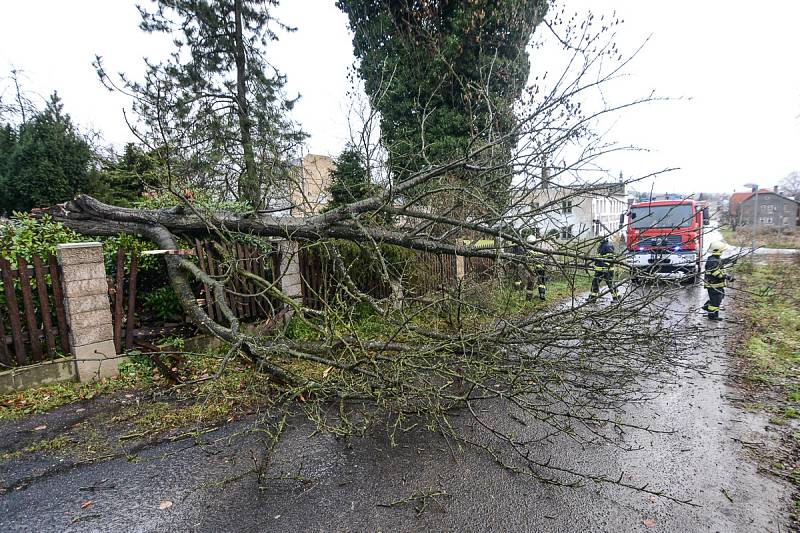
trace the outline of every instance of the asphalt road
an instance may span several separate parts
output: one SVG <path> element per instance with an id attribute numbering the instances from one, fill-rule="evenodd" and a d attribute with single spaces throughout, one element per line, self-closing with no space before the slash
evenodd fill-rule
<path id="1" fill-rule="evenodd" d="M 310 425 L 299 420 L 291 425 L 275 453 L 266 479 L 246 473 L 265 450 L 251 419 L 230 424 L 197 440 L 162 444 L 140 450 L 134 462 L 124 458 L 77 466 L 34 453 L 0 464 L 0 480 L 6 489 L 0 497 L 0 531 L 525 531 L 558 532 L 585 531 L 716 531 L 720 532 L 787 531 L 788 486 L 761 473 L 747 457 L 742 443 L 766 442 L 773 438 L 763 417 L 737 409 L 730 399 L 741 394 L 727 385 L 725 375 L 731 362 L 722 347 L 736 325 L 707 323 L 700 313 L 682 313 L 703 303 L 706 291 L 692 286 L 670 301 L 677 319 L 696 322 L 698 348 L 685 355 L 703 371 L 689 371 L 671 384 L 660 385 L 661 394 L 649 403 L 629 406 L 623 416 L 626 421 L 675 431 L 667 435 L 630 431 L 619 436 L 620 443 L 641 449 L 627 453 L 613 446 L 580 446 L 565 438 L 550 442 L 554 461 L 562 465 L 605 474 L 664 490 L 679 498 L 692 498 L 693 507 L 614 486 L 591 484 L 575 489 L 546 485 L 503 472 L 487 456 L 470 449 L 452 454 L 442 437 L 421 432 L 405 434 L 394 448 L 381 436 L 348 443 L 325 435 L 313 435 Z M 44 423 L 54 429 L 74 415 L 75 406 L 67 406 L 52 413 L 0 427 L 0 440 L 15 438 Z M 412 501 L 391 507 L 382 506 L 425 492 L 446 492 L 418 514 Z"/>

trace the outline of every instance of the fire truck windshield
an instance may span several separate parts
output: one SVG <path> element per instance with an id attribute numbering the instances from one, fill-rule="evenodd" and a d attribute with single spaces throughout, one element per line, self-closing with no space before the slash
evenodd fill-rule
<path id="1" fill-rule="evenodd" d="M 685 204 L 677 204 L 675 205 L 667 205 L 636 207 L 631 209 L 631 224 L 634 229 L 663 228 L 677 228 L 686 227 L 691 225 L 693 213 L 691 205 Z"/>

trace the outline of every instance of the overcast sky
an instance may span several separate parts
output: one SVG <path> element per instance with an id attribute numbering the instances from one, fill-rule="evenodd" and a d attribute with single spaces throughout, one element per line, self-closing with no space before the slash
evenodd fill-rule
<path id="1" fill-rule="evenodd" d="M 625 22 L 618 31 L 621 48 L 631 52 L 650 35 L 650 41 L 630 66 L 620 94 L 646 96 L 654 89 L 658 95 L 684 99 L 643 106 L 615 119 L 610 135 L 618 142 L 648 148 L 650 152 L 619 155 L 604 161 L 612 174 L 639 175 L 670 166 L 681 169 L 657 180 L 656 189 L 674 192 L 718 191 L 730 192 L 751 181 L 770 187 L 791 171 L 800 169 L 800 22 L 800 1 L 775 0 L 756 3 L 712 1 L 566 0 L 567 10 L 611 13 L 613 9 Z M 82 127 L 98 129 L 107 141 L 119 145 L 131 139 L 121 114 L 128 101 L 102 88 L 90 64 L 95 54 L 103 55 L 108 69 L 137 75 L 143 72 L 142 57 L 163 58 L 171 46 L 163 37 L 147 35 L 138 30 L 138 12 L 129 0 L 29 0 L 4 2 L 0 30 L 0 76 L 12 68 L 22 70 L 25 88 L 43 97 L 57 89 L 69 113 Z M 303 95 L 293 115 L 311 135 L 307 146 L 310 152 L 336 155 L 347 138 L 347 70 L 354 61 L 345 16 L 335 8 L 334 0 L 284 0 L 277 14 L 285 23 L 298 27 L 298 32 L 282 36 L 267 54 L 288 77 L 288 93 Z M 534 59 L 534 70 L 540 72 L 551 68 L 545 55 Z"/>

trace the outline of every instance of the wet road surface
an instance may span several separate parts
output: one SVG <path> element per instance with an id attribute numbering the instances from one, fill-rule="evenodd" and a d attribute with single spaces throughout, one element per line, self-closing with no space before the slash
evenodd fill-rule
<path id="1" fill-rule="evenodd" d="M 669 492 L 679 498 L 691 498 L 696 508 L 615 486 L 588 484 L 579 490 L 546 485 L 499 470 L 487 456 L 471 449 L 452 454 L 442 437 L 421 432 L 404 434 L 393 449 L 381 436 L 348 442 L 313 433 L 309 424 L 298 420 L 286 431 L 264 479 L 246 472 L 263 456 L 264 444 L 257 434 L 245 432 L 253 426 L 253 420 L 234 423 L 192 441 L 168 443 L 141 450 L 133 463 L 123 458 L 80 466 L 60 466 L 57 460 L 39 457 L 8 461 L 0 466 L 0 479 L 7 490 L 0 497 L 0 531 L 530 531 L 553 532 L 588 531 L 716 531 L 720 532 L 787 531 L 788 486 L 761 473 L 746 456 L 742 444 L 771 440 L 764 417 L 737 409 L 730 399 L 741 393 L 727 386 L 725 374 L 732 361 L 722 348 L 735 327 L 730 323 L 708 324 L 698 311 L 678 318 L 696 322 L 699 348 L 686 356 L 706 369 L 686 372 L 674 383 L 661 386 L 661 395 L 648 403 L 633 405 L 624 414 L 624 421 L 671 430 L 675 433 L 648 433 L 626 430 L 619 443 L 641 449 L 627 452 L 611 446 L 582 446 L 564 438 L 551 442 L 553 458 L 558 464 L 604 474 Z M 669 303 L 677 313 L 700 306 L 706 297 L 701 287 L 688 287 Z M 446 492 L 418 515 L 413 502 L 383 507 L 420 491 Z M 0 427 L 0 434 L 28 430 L 60 414 L 56 412 Z M 79 509 L 85 500 L 92 500 L 91 507 Z M 165 500 L 173 503 L 167 509 L 159 508 Z M 94 486 L 104 487 L 94 491 L 80 490 Z"/>

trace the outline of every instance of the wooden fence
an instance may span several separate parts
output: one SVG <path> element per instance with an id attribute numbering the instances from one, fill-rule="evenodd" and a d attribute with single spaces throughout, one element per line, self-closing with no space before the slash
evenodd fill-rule
<path id="1" fill-rule="evenodd" d="M 447 285 L 455 283 L 457 279 L 457 275 L 456 256 L 420 251 L 416 253 L 414 269 L 412 288 L 421 294 L 435 290 Z"/>
<path id="2" fill-rule="evenodd" d="M 138 272 L 138 257 L 136 253 L 132 253 L 129 267 L 128 280 L 125 279 L 125 261 L 126 251 L 121 248 L 117 250 L 115 261 L 115 269 L 114 276 L 108 278 L 112 309 L 113 334 L 115 347 L 118 354 L 133 348 L 136 340 L 136 291 Z M 125 326 L 123 330 L 123 321 Z"/>
<path id="3" fill-rule="evenodd" d="M 228 265 L 225 261 L 234 261 L 239 269 L 257 276 L 271 283 L 277 279 L 280 268 L 280 256 L 277 250 L 261 251 L 256 248 L 238 243 L 230 247 L 215 243 L 196 241 L 195 248 L 200 268 L 210 276 L 219 278 L 230 277 L 226 287 L 226 300 L 228 305 L 239 319 L 267 318 L 272 316 L 281 308 L 282 304 L 245 275 L 235 274 L 228 276 Z M 204 300 L 207 312 L 212 319 L 223 320 L 223 316 L 208 286 L 202 285 L 200 300 Z"/>
<path id="4" fill-rule="evenodd" d="M 0 361 L 3 367 L 15 367 L 35 363 L 69 353 L 69 343 L 59 267 L 55 256 L 50 255 L 44 260 L 38 256 L 33 256 L 30 263 L 21 257 L 17 258 L 16 265 L 12 265 L 7 259 L 0 257 L 0 279 L 3 303 L 0 307 Z"/>
<path id="5" fill-rule="evenodd" d="M 494 259 L 482 257 L 464 257 L 465 272 L 465 276 L 472 277 L 479 279 L 485 279 L 491 276 L 495 263 Z"/>
<path id="6" fill-rule="evenodd" d="M 416 251 L 406 269 L 405 278 L 407 291 L 420 295 L 452 285 L 458 278 L 456 259 L 453 255 Z M 313 309 L 321 309 L 329 296 L 336 290 L 337 280 L 332 262 L 322 260 L 319 255 L 305 249 L 300 249 L 300 265 L 303 301 L 304 305 Z M 485 278 L 490 275 L 495 261 L 487 258 L 465 258 L 465 275 L 475 278 Z M 392 289 L 377 275 L 361 283 L 358 288 L 376 298 L 387 297 Z"/>
<path id="7" fill-rule="evenodd" d="M 36 255 L 29 262 L 19 257 L 14 264 L 0 257 L 0 369 L 28 365 L 69 353 L 70 349 L 59 265 L 55 256 L 51 255 L 44 259 Z M 278 249 L 264 251 L 240 243 L 227 248 L 217 243 L 197 240 L 194 249 L 199 267 L 213 278 L 226 279 L 225 301 L 238 318 L 244 320 L 272 318 L 284 307 L 283 303 L 259 287 L 245 275 L 233 273 L 232 264 L 271 283 L 280 277 L 281 259 Z M 137 296 L 138 256 L 131 254 L 126 276 L 126 252 L 120 248 L 116 253 L 114 273 L 108 279 L 113 326 L 113 336 L 117 353 L 147 344 L 152 338 L 169 334 L 169 327 L 137 327 Z M 332 262 L 302 247 L 299 258 L 303 305 L 320 310 L 335 291 L 338 282 Z M 446 286 L 458 279 L 455 256 L 417 252 L 408 269 L 410 291 L 420 294 Z M 197 298 L 212 319 L 225 322 L 219 307 L 207 285 L 200 284 L 195 287 Z M 377 298 L 388 296 L 390 289 L 378 275 L 362 279 L 360 289 Z M 465 259 L 465 274 L 484 275 L 492 269 L 492 260 Z"/>
<path id="8" fill-rule="evenodd" d="M 272 317 L 283 305 L 246 276 L 233 272 L 231 263 L 235 262 L 238 268 L 273 283 L 279 270 L 279 255 L 277 251 L 263 252 L 253 247 L 237 244 L 230 248 L 217 243 L 197 240 L 193 251 L 200 269 L 214 278 L 226 280 L 225 301 L 238 319 L 247 320 Z M 125 275 L 125 251 L 117 250 L 115 272 L 109 279 L 109 290 L 112 295 L 112 314 L 115 345 L 119 354 L 136 346 L 151 346 L 150 342 L 153 338 L 173 333 L 178 326 L 150 327 L 137 326 L 137 276 L 138 272 L 137 257 L 132 255 L 128 275 Z M 195 287 L 197 300 L 213 320 L 224 322 L 224 317 L 209 286 L 200 284 Z"/>

